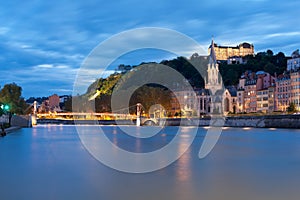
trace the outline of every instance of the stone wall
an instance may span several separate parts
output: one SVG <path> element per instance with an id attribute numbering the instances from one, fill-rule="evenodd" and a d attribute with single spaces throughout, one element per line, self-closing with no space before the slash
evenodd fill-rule
<path id="1" fill-rule="evenodd" d="M 30 117 L 32 116 L 24 115 L 13 115 L 11 119 L 11 126 L 22 127 L 30 127 L 31 125 L 31 121 Z"/>
<path id="2" fill-rule="evenodd" d="M 267 128 L 300 128 L 300 115 L 275 115 L 273 116 L 255 116 L 235 117 L 228 117 L 226 121 L 225 126 L 234 127 L 246 127 Z"/>
<path id="3" fill-rule="evenodd" d="M 226 117 L 225 123 L 224 126 L 229 127 L 245 127 L 266 128 L 300 128 L 300 115 L 275 115 L 273 116 L 246 116 L 230 117 Z M 208 118 L 201 119 L 181 119 L 177 118 L 179 119 L 167 119 L 166 124 L 168 126 L 177 126 L 181 125 L 186 126 L 196 125 L 203 126 L 208 126 L 213 123 L 215 127 L 216 126 L 217 126 L 215 123 Z M 180 122 L 180 120 L 182 120 L 181 123 Z"/>
<path id="4" fill-rule="evenodd" d="M 276 115 L 272 116 L 248 116 L 226 117 L 224 126 L 231 127 L 245 127 L 268 128 L 300 128 L 300 115 Z M 223 124 L 215 121 L 211 121 L 210 118 L 197 119 L 197 118 L 186 119 L 186 118 L 176 118 L 172 119 L 163 119 L 165 123 L 160 125 L 171 126 L 209 126 L 210 124 L 214 124 L 214 126 L 218 126 L 218 123 L 222 126 Z M 90 124 L 113 125 L 117 125 L 115 124 L 124 125 L 134 125 L 136 121 L 126 120 L 118 120 L 117 122 L 114 120 L 99 120 L 98 122 L 93 120 L 82 120 L 75 122 L 78 124 Z M 38 119 L 38 124 L 74 124 L 74 120 L 66 120 L 44 119 Z"/>

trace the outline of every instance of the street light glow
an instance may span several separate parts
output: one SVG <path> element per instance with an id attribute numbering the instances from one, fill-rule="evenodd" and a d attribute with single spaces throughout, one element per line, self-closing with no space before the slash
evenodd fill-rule
<path id="1" fill-rule="evenodd" d="M 1 107 L 1 109 L 5 111 L 9 111 L 10 110 L 10 106 L 6 104 L 2 104 Z"/>

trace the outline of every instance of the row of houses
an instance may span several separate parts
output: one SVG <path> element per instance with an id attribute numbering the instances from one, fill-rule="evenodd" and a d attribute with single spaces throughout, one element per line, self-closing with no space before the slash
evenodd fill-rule
<path id="1" fill-rule="evenodd" d="M 284 74 L 271 76 L 271 75 L 265 72 L 261 71 L 255 73 L 247 71 L 240 79 L 239 82 L 237 94 L 238 105 L 238 113 L 244 113 L 257 112 L 270 113 L 276 111 L 280 111 L 285 112 L 292 103 L 294 104 L 297 110 L 300 110 L 300 60 L 299 51 L 295 51 L 292 55 L 292 58 L 287 60 L 287 70 Z"/>
<path id="2" fill-rule="evenodd" d="M 266 72 L 262 71 L 255 72 L 247 71 L 240 77 L 238 86 L 223 88 L 222 80 L 219 76 L 219 72 L 217 58 L 215 50 L 216 46 L 213 41 L 209 49 L 210 51 L 207 73 L 207 77 L 205 77 L 205 88 L 201 89 L 196 89 L 190 90 L 180 89 L 174 92 L 171 104 L 172 104 L 172 114 L 180 113 L 181 115 L 194 116 L 200 116 L 201 114 L 222 113 L 268 113 L 279 111 L 286 112 L 291 103 L 295 104 L 296 109 L 300 111 L 300 57 L 298 49 L 292 54 L 292 58 L 287 61 L 287 69 L 285 73 L 277 76 L 276 74 L 273 76 Z"/>

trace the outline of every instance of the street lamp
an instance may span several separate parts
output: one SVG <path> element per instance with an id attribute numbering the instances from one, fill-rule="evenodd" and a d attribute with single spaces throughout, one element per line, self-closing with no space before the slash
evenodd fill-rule
<path id="1" fill-rule="evenodd" d="M 10 127 L 11 124 L 11 120 L 12 114 L 11 116 L 12 113 L 10 111 L 10 106 L 7 104 L 3 104 L 1 105 L 1 109 L 3 112 L 2 113 L 7 115 L 8 113 L 8 121 Z"/>
<path id="2" fill-rule="evenodd" d="M 2 104 L 1 107 L 2 110 L 8 112 L 10 110 L 10 106 L 7 104 Z"/>

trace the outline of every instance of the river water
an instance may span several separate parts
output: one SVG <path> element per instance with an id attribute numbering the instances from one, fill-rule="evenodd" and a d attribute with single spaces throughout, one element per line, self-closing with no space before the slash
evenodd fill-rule
<path id="1" fill-rule="evenodd" d="M 43 125 L 32 128 L 22 129 L 0 139 L 0 199 L 13 200 L 29 199 L 58 200 L 62 199 L 79 200 L 154 200 L 252 200 L 300 200 L 300 131 L 295 129 L 277 129 L 229 128 L 223 131 L 219 141 L 211 153 L 204 159 L 198 159 L 198 153 L 206 132 L 206 128 L 199 128 L 198 133 L 193 143 L 180 159 L 176 161 L 169 166 L 154 172 L 142 174 L 133 174 L 121 172 L 110 168 L 97 161 L 85 148 L 81 142 L 74 126 L 52 125 Z M 102 128 L 110 140 L 124 149 L 134 152 L 145 152 L 152 151 L 169 143 L 178 129 L 175 127 L 166 127 L 156 136 L 146 139 L 139 139 L 125 136 L 117 126 L 103 126 Z M 133 126 L 128 128 L 133 132 L 142 130 Z"/>

